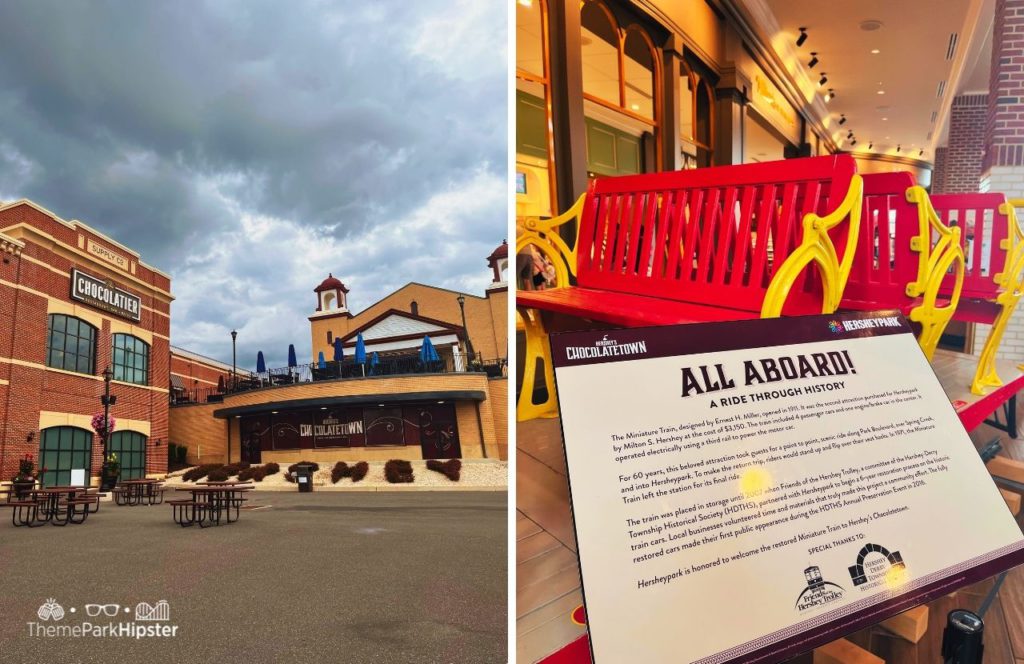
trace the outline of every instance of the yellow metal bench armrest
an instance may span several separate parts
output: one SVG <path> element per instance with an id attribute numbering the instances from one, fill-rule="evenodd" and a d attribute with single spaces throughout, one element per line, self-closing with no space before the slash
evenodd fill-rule
<path id="1" fill-rule="evenodd" d="M 1006 258 L 1002 273 L 997 276 L 1000 286 L 1006 290 L 1021 289 L 1024 281 L 1024 272 L 1021 268 L 1024 257 L 1024 234 L 1017 219 L 1015 209 L 1019 207 L 1024 207 L 1024 198 L 1008 199 L 1005 205 L 999 211 L 1006 215 L 1008 222 L 1008 230 L 1006 252 Z"/>
<path id="2" fill-rule="evenodd" d="M 779 316 L 794 284 L 806 267 L 812 263 L 817 265 L 822 281 L 823 294 L 822 313 L 833 313 L 838 307 L 848 279 L 857 245 L 863 197 L 863 182 L 861 176 L 854 174 L 844 200 L 834 211 L 823 217 L 813 213 L 807 214 L 803 220 L 803 236 L 801 244 L 782 264 L 772 279 L 766 294 L 761 313 L 762 319 Z M 845 251 L 841 261 L 828 232 L 840 225 L 844 219 L 848 220 L 849 226 Z"/>
<path id="3" fill-rule="evenodd" d="M 568 222 L 580 219 L 586 195 L 582 195 L 571 208 L 562 214 L 547 220 L 528 218 L 522 222 L 523 229 L 516 239 L 516 253 L 520 252 L 531 245 L 551 262 L 555 268 L 556 282 L 560 287 L 569 286 L 569 275 L 575 276 L 577 259 L 578 233 L 574 246 L 570 248 L 558 233 L 558 228 Z"/>

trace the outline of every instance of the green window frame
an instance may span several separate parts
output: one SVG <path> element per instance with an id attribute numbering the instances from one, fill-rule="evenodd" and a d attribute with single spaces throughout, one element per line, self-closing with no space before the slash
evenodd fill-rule
<path id="1" fill-rule="evenodd" d="M 119 333 L 113 335 L 113 379 L 120 381 L 142 385 L 148 385 L 149 377 L 149 345 L 142 340 L 132 335 Z"/>
<path id="2" fill-rule="evenodd" d="M 87 484 L 91 476 L 92 432 L 81 428 L 66 426 L 48 428 L 41 431 L 40 440 L 39 461 L 38 465 L 44 487 L 70 485 L 72 469 L 84 469 Z"/>
<path id="3" fill-rule="evenodd" d="M 147 437 L 140 433 L 132 431 L 118 431 L 111 434 L 108 444 L 108 453 L 116 454 L 120 467 L 119 480 L 141 479 L 145 477 L 146 445 Z"/>
<path id="4" fill-rule="evenodd" d="M 50 314 L 48 318 L 47 349 L 46 363 L 48 367 L 90 375 L 95 373 L 96 336 L 96 328 L 82 319 L 61 314 Z"/>

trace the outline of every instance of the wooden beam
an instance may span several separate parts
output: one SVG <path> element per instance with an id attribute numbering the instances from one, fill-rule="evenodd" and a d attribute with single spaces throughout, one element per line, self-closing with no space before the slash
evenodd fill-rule
<path id="1" fill-rule="evenodd" d="M 884 660 L 863 649 L 849 641 L 844 639 L 840 639 L 813 650 L 813 664 L 885 664 Z"/>
<path id="2" fill-rule="evenodd" d="M 986 464 L 986 468 L 991 475 L 1001 477 L 1019 483 L 1024 484 L 1024 462 L 1019 461 L 1002 456 L 996 456 Z"/>
<path id="3" fill-rule="evenodd" d="M 1003 488 L 999 488 L 999 491 L 1011 512 L 1014 516 L 1018 516 L 1020 512 L 1022 499 L 1021 494 Z"/>
<path id="4" fill-rule="evenodd" d="M 929 616 L 929 608 L 925 605 L 921 605 L 883 621 L 880 625 L 901 638 L 912 643 L 918 643 L 927 631 Z"/>

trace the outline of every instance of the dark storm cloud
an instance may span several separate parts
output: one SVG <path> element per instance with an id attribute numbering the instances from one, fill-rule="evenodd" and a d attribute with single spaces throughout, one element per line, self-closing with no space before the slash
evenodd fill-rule
<path id="1" fill-rule="evenodd" d="M 484 258 L 505 235 L 506 5 L 498 0 L 453 2 L 265 2 L 7 1 L 0 4 L 0 198 L 30 198 L 65 218 L 78 218 L 139 251 L 144 260 L 170 273 L 178 299 L 173 308 L 173 342 L 223 359 L 229 355 L 222 338 L 231 327 L 243 328 L 244 353 L 254 355 L 257 346 L 280 358 L 289 341 L 309 350 L 307 316 L 314 306 L 311 290 L 331 269 L 353 287 L 352 304 L 357 309 L 386 294 L 386 288 L 413 280 L 481 292 L 487 280 Z"/>

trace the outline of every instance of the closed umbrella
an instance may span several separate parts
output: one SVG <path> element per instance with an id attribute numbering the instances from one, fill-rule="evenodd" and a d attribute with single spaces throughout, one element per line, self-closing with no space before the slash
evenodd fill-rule
<path id="1" fill-rule="evenodd" d="M 288 367 L 291 368 L 297 367 L 297 362 L 295 349 L 293 344 L 289 344 L 288 353 Z"/>
<path id="2" fill-rule="evenodd" d="M 341 338 L 335 338 L 333 344 L 334 351 L 333 360 L 338 362 L 342 361 L 344 357 L 343 346 Z"/>
<path id="3" fill-rule="evenodd" d="M 428 368 L 434 363 L 438 362 L 440 358 L 429 337 L 430 336 L 425 336 L 420 351 L 420 360 Z"/>
<path id="4" fill-rule="evenodd" d="M 262 387 L 263 378 L 263 374 L 267 372 L 266 365 L 264 355 L 262 351 L 258 351 L 256 367 L 256 371 L 259 376 L 261 385 Z"/>
<path id="5" fill-rule="evenodd" d="M 379 369 L 380 360 L 378 354 L 375 350 L 371 355 L 370 359 L 371 375 L 376 375 Z"/>
<path id="6" fill-rule="evenodd" d="M 365 344 L 361 332 L 356 335 L 357 337 L 354 358 L 357 363 L 363 365 L 363 374 L 365 377 L 365 364 L 367 359 L 366 355 Z"/>
<path id="7" fill-rule="evenodd" d="M 323 351 L 318 352 L 318 358 L 317 365 L 319 369 L 326 369 L 326 363 Z"/>

